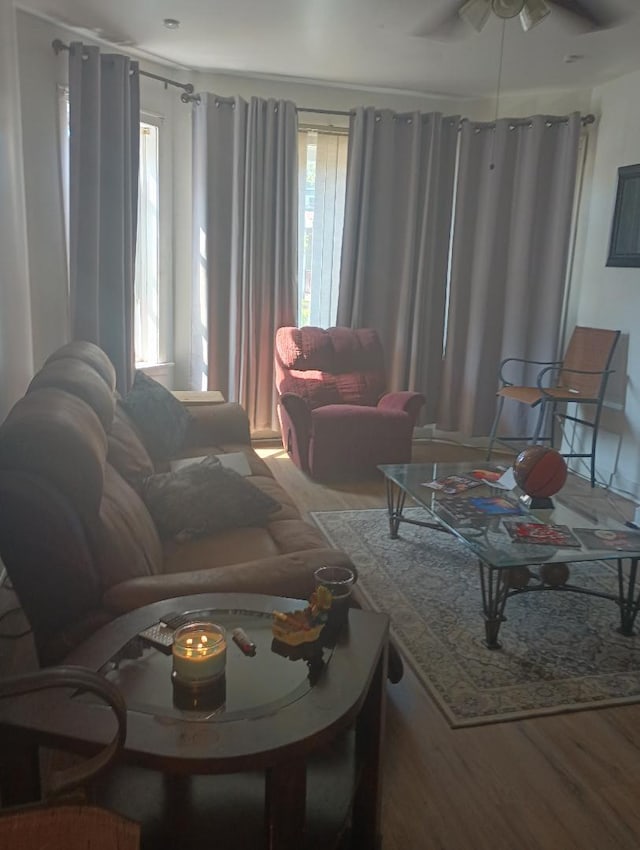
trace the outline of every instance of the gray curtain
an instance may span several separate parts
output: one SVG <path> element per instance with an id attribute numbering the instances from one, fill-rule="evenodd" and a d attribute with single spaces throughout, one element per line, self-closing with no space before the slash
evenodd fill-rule
<path id="1" fill-rule="evenodd" d="M 350 122 L 345 211 L 337 325 L 376 328 L 384 346 L 390 390 L 409 389 L 425 393 L 427 400 L 421 421 L 433 422 L 440 388 L 450 225 L 459 117 L 444 117 L 437 113 L 398 114 L 388 110 L 357 108 Z"/>
<path id="2" fill-rule="evenodd" d="M 114 54 L 101 55 L 98 48 L 71 43 L 69 57 L 70 192 L 70 289 L 72 338 L 92 341 L 103 348 L 115 365 L 118 389 L 124 394 L 130 386 L 134 368 L 134 280 L 139 158 L 139 82 L 138 65 L 127 57 Z"/>
<path id="3" fill-rule="evenodd" d="M 192 335 L 192 387 L 221 390 L 228 400 L 239 402 L 246 409 L 253 431 L 278 429 L 274 380 L 274 338 L 278 326 L 296 324 L 297 290 L 297 212 L 298 208 L 297 165 L 297 113 L 294 103 L 275 100 L 228 98 L 205 94 L 194 110 L 194 285 Z"/>
<path id="4" fill-rule="evenodd" d="M 578 113 L 563 117 L 537 116 L 524 120 L 500 119 L 496 125 L 464 122 L 461 134 L 450 274 L 450 304 L 446 343 L 445 368 L 438 422 L 438 426 L 472 436 L 488 435 L 496 409 L 497 370 L 501 360 L 509 356 L 553 361 L 558 354 L 581 122 Z M 524 405 L 505 405 L 506 417 L 500 433 L 527 434 L 527 413 Z M 515 382 L 530 382 L 538 369 L 514 375 Z"/>

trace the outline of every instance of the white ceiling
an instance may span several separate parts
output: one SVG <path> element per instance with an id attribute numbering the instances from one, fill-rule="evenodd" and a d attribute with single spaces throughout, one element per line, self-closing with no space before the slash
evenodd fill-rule
<path id="1" fill-rule="evenodd" d="M 193 70 L 266 75 L 380 89 L 479 97 L 496 91 L 502 22 L 493 16 L 480 34 L 467 27 L 463 39 L 443 41 L 414 35 L 455 5 L 457 0 L 132 0 L 19 0 L 20 8 L 120 45 L 120 50 Z M 587 88 L 640 67 L 640 0 L 596 0 L 629 12 L 624 24 L 607 30 L 581 34 L 570 23 L 571 17 L 556 9 L 540 24 L 525 35 L 517 18 L 506 21 L 502 91 Z M 178 18 L 182 25 L 175 31 L 163 26 L 163 18 Z M 578 61 L 566 62 L 565 57 L 576 53 L 582 57 Z"/>

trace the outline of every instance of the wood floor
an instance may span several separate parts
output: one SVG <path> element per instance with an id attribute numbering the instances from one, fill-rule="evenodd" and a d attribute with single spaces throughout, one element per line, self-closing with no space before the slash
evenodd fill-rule
<path id="1" fill-rule="evenodd" d="M 588 711 L 453 731 L 409 669 L 399 684 L 389 686 L 384 781 L 383 850 L 631 850 L 640 849 L 640 705 Z M 279 449 L 264 452 L 272 471 L 305 511 L 376 507 L 385 505 L 382 481 L 326 487 L 314 483 L 300 473 Z M 479 459 L 483 456 L 471 450 L 438 444 L 437 460 Z M 414 460 L 432 460 L 432 446 L 426 444 L 415 447 Z"/>
<path id="2" fill-rule="evenodd" d="M 425 690 L 408 668 L 400 684 L 389 685 L 384 779 L 383 850 L 617 850 L 638 850 L 640 845 L 640 704 L 452 731 Z M 326 488 L 307 479 L 292 464 L 276 444 L 258 449 L 282 484 L 295 497 L 302 511 L 381 507 L 385 505 L 382 480 Z M 479 460 L 483 456 L 475 451 L 443 444 L 416 444 L 413 460 Z M 0 641 L 0 661 L 5 674 L 27 657 L 5 641 Z M 0 613 L 12 603 L 11 592 L 0 590 Z M 20 628 L 21 619 L 3 621 L 1 631 Z"/>

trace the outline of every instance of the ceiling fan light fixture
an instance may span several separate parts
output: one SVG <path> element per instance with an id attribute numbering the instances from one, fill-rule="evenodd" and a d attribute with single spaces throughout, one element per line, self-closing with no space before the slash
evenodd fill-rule
<path id="1" fill-rule="evenodd" d="M 520 14 L 520 21 L 523 29 L 526 33 L 533 27 L 539 23 L 551 12 L 551 8 L 545 0 L 525 0 L 524 6 Z"/>
<path id="2" fill-rule="evenodd" d="M 522 12 L 525 4 L 525 0 L 491 0 L 491 6 L 496 16 L 502 19 L 509 19 L 516 16 Z"/>
<path id="3" fill-rule="evenodd" d="M 491 0 L 467 0 L 459 11 L 459 15 L 476 30 L 480 32 L 485 25 L 491 11 Z"/>

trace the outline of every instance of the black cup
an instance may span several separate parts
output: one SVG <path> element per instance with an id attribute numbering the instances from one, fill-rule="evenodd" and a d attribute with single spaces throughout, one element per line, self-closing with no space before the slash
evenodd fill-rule
<path id="1" fill-rule="evenodd" d="M 352 589 L 355 582 L 355 575 L 351 569 L 339 566 L 323 566 L 314 571 L 316 586 L 323 586 L 331 592 L 332 602 L 323 636 L 331 638 L 337 637 L 340 632 L 348 623 L 348 614 Z"/>

